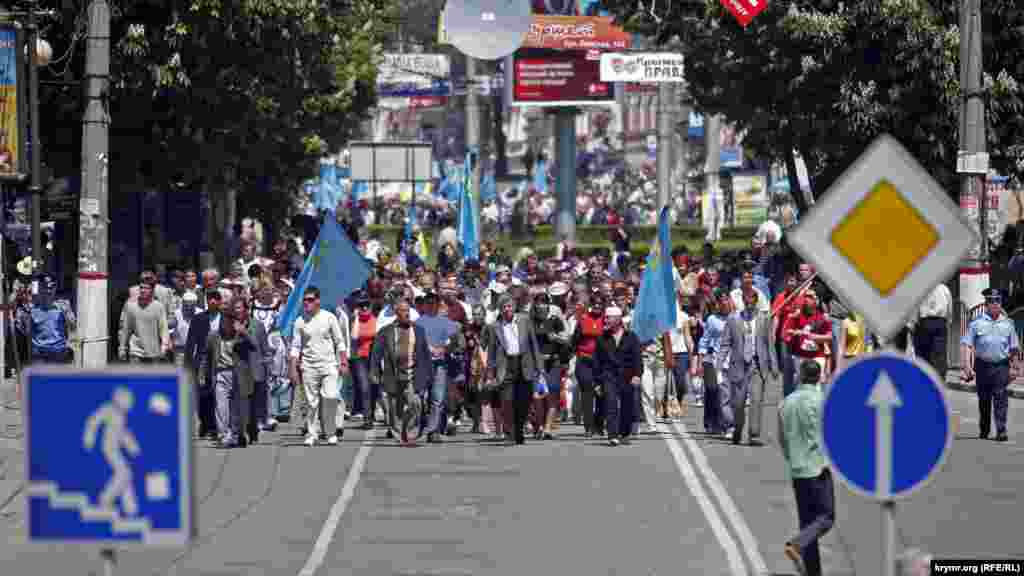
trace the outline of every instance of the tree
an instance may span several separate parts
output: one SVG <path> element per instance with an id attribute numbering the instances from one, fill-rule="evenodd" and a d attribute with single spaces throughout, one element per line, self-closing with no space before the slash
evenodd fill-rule
<path id="1" fill-rule="evenodd" d="M 226 205 L 236 189 L 244 195 L 244 205 L 268 222 L 281 221 L 301 181 L 316 173 L 316 161 L 326 153 L 337 152 L 356 130 L 376 101 L 375 82 L 382 32 L 388 29 L 397 0 L 200 0 L 180 1 L 130 0 L 112 5 L 111 78 L 108 94 L 112 196 L 120 189 L 163 188 L 182 181 L 194 190 L 206 189 L 222 215 L 232 212 Z M 84 71 L 84 28 L 88 1 L 76 0 L 67 4 L 60 26 L 51 27 L 48 36 L 57 54 L 68 51 L 67 65 Z M 68 101 L 44 101 L 49 111 L 71 107 Z M 60 130 L 79 130 L 78 125 L 59 126 Z M 81 96 L 71 98 L 81 111 Z"/>
<path id="2" fill-rule="evenodd" d="M 934 6 L 915 0 L 868 0 L 846 4 L 830 0 L 774 1 L 744 30 L 716 0 L 671 4 L 668 13 L 648 15 L 627 0 L 604 0 L 620 21 L 665 41 L 676 36 L 681 40 L 691 93 L 698 107 L 709 113 L 719 113 L 745 131 L 745 147 L 760 155 L 788 163 L 792 190 L 797 190 L 793 152 L 798 151 L 807 163 L 814 194 L 822 194 L 873 138 L 886 131 L 902 142 L 955 197 L 959 83 L 959 38 L 956 13 L 937 0 Z M 986 37 L 986 55 L 997 39 L 1002 54 L 994 61 L 985 60 L 991 121 L 1019 110 L 1020 91 L 1014 78 L 1022 73 L 1007 66 L 1021 61 L 1021 26 L 1001 30 L 998 37 Z M 1020 134 L 1019 128 L 1003 126 L 989 132 L 991 150 L 1000 149 L 998 166 L 1009 170 L 1011 162 L 1004 158 L 1011 143 L 1006 136 Z M 1012 8 L 1012 0 L 984 4 L 987 15 L 996 18 L 1020 14 Z M 1020 167 L 1008 174 L 1021 176 Z"/>

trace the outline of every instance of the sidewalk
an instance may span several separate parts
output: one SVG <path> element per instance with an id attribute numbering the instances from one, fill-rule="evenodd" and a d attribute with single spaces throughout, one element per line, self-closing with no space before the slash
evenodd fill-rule
<path id="1" fill-rule="evenodd" d="M 0 381 L 0 521 L 8 521 L 20 515 L 19 501 L 16 497 L 24 481 L 23 429 L 14 380 Z"/>
<path id="2" fill-rule="evenodd" d="M 963 383 L 960 371 L 948 371 L 946 379 L 946 386 L 951 389 L 974 393 L 976 389 L 974 381 L 967 383 Z M 1009 387 L 1009 393 L 1010 397 L 1018 399 L 1024 399 L 1024 380 L 1018 378 L 1012 382 Z"/>

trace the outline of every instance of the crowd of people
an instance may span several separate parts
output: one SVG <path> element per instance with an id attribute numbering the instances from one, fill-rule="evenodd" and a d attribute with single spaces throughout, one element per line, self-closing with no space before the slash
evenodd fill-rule
<path id="1" fill-rule="evenodd" d="M 237 448 L 260 442 L 260 434 L 286 423 L 300 431 L 306 445 L 337 444 L 347 428 L 380 429 L 385 437 L 404 444 L 443 443 L 446 436 L 471 433 L 514 445 L 555 439 L 569 424 L 581 426 L 584 436 L 615 446 L 628 445 L 636 435 L 656 431 L 660 422 L 684 418 L 690 408 L 701 409 L 705 433 L 760 446 L 766 395 L 781 380 L 780 436 L 791 474 L 813 496 L 807 524 L 832 515 L 828 470 L 812 462 L 802 441 L 813 436 L 800 422 L 820 399 L 820 385 L 853 359 L 885 344 L 915 351 L 945 374 L 947 328 L 954 304 L 944 284 L 935 288 L 907 328 L 891 342 L 883 342 L 803 263 L 784 247 L 781 230 L 769 222 L 753 237 L 748 250 L 723 256 L 707 243 L 699 255 L 681 247 L 671 252 L 677 300 L 675 327 L 656 339 L 642 342 L 630 328 L 646 260 L 631 257 L 622 235 L 613 233 L 608 247 L 584 257 L 568 242 L 553 257 L 541 259 L 527 247 L 508 259 L 493 242 L 483 242 L 478 258 L 466 260 L 452 234 L 440 233 L 433 266 L 403 244 L 394 253 L 374 238 L 352 239 L 374 270 L 366 284 L 341 302 L 322 302 L 317 286 L 295 286 L 304 264 L 302 243 L 283 235 L 263 257 L 254 238 L 242 237 L 239 255 L 225 275 L 216 269 L 170 268 L 163 283 L 156 269 L 144 270 L 120 312 L 117 358 L 133 364 L 175 363 L 189 373 L 196 387 L 198 434 L 220 448 Z M 45 278 L 35 299 L 17 291 L 15 329 L 35 362 L 70 363 L 75 316 L 67 302 L 53 299 L 53 281 Z M 785 552 L 814 574 L 816 537 L 803 534 Z M 295 289 L 301 290 L 302 313 L 290 327 L 281 321 L 286 303 Z M 978 347 L 979 360 L 998 361 L 975 329 L 963 344 Z M 997 434 L 1005 438 L 1005 403 L 995 398 Z M 995 306 L 982 320 L 1003 323 Z M 817 523 L 815 530 L 827 530 L 831 520 Z"/>
<path id="2" fill-rule="evenodd" d="M 638 342 L 629 328 L 645 261 L 631 258 L 621 242 L 584 259 L 570 245 L 544 261 L 527 248 L 509 260 L 491 242 L 482 245 L 478 259 L 463 262 L 454 240 L 441 235 L 436 266 L 430 266 L 410 251 L 391 252 L 369 237 L 357 245 L 375 268 L 367 284 L 343 302 L 321 302 L 315 285 L 305 289 L 302 318 L 283 331 L 279 320 L 303 261 L 286 238 L 274 242 L 270 253 L 260 258 L 255 242 L 243 239 L 239 257 L 225 276 L 216 271 L 170 270 L 168 286 L 157 281 L 156 270 L 145 270 L 121 312 L 118 357 L 137 364 L 173 360 L 191 371 L 197 384 L 200 432 L 225 447 L 244 446 L 285 420 L 302 429 L 307 444 L 334 443 L 353 422 L 369 430 L 381 424 L 385 435 L 404 442 L 440 443 L 465 423 L 471 433 L 494 436 L 514 444 L 553 438 L 568 421 L 614 445 L 628 443 L 634 434 L 655 429 L 659 418 L 681 418 L 689 406 L 704 408 L 704 428 L 739 442 L 746 425 L 750 442 L 759 443 L 764 383 L 780 375 L 785 394 L 795 389 L 796 359 L 815 358 L 827 375 L 869 347 L 861 318 L 850 313 L 815 280 L 810 265 L 797 265 L 781 246 L 781 231 L 769 226 L 752 239 L 750 249 L 738 255 L 717 255 L 709 244 L 699 256 L 679 247 L 673 254 L 677 287 L 677 327 L 654 342 Z M 760 323 L 751 350 L 746 345 L 754 320 Z M 748 404 L 756 413 L 746 418 Z"/>

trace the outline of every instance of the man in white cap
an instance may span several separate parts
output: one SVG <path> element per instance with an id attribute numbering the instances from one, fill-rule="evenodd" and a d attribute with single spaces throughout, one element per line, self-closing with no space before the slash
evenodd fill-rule
<path id="1" fill-rule="evenodd" d="M 621 309 L 613 306 L 605 310 L 604 335 L 598 339 L 597 358 L 599 381 L 604 388 L 607 433 L 609 445 L 629 444 L 634 421 L 635 387 L 640 386 L 643 370 L 642 349 L 637 336 L 623 326 Z"/>
<path id="2" fill-rule="evenodd" d="M 506 285 L 499 282 L 493 281 L 488 288 L 484 298 L 484 304 L 486 313 L 485 320 L 485 325 L 492 325 L 497 322 L 501 312 L 498 304 L 508 290 Z"/>
<path id="3" fill-rule="evenodd" d="M 193 291 L 190 290 L 183 293 L 182 297 L 181 306 L 174 311 L 175 319 L 175 325 L 171 333 L 175 364 L 178 368 L 183 368 L 185 364 L 185 350 L 188 338 L 189 328 L 197 310 L 198 304 L 198 295 Z"/>

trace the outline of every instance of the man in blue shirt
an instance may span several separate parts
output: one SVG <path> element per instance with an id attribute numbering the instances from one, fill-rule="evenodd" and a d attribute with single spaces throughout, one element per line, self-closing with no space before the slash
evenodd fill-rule
<path id="1" fill-rule="evenodd" d="M 1008 393 L 1012 361 L 1014 365 L 1011 372 L 1017 373 L 1016 356 L 1020 349 L 1019 339 L 1013 322 L 1002 312 L 1002 295 L 998 289 L 990 288 L 982 292 L 985 299 L 985 311 L 970 324 L 966 333 L 961 340 L 961 355 L 964 381 L 969 381 L 977 376 L 976 389 L 979 400 L 979 417 L 980 438 L 985 439 L 989 437 L 993 404 L 997 434 L 994 441 L 1003 442 L 1008 440 L 1007 427 Z"/>
<path id="2" fill-rule="evenodd" d="M 441 443 L 440 435 L 445 432 L 447 421 L 447 403 L 449 380 L 456 374 L 449 374 L 451 354 L 464 350 L 464 341 L 459 325 L 445 317 L 437 316 L 438 300 L 437 294 L 431 291 L 424 296 L 422 314 L 415 323 L 424 330 L 433 362 L 433 376 L 428 394 L 430 411 L 426 424 L 422 432 L 430 443 Z"/>
<path id="3" fill-rule="evenodd" d="M 73 354 L 70 344 L 70 335 L 76 325 L 76 317 L 67 301 L 55 299 L 56 283 L 51 276 L 43 276 L 39 283 L 39 291 L 30 309 L 20 310 L 17 324 L 20 332 L 28 336 L 30 341 L 32 363 L 61 364 L 70 364 L 73 360 Z"/>
<path id="4" fill-rule="evenodd" d="M 729 405 L 730 386 L 727 380 L 721 377 L 722 363 L 728 352 L 721 347 L 722 334 L 726 326 L 726 320 L 733 310 L 733 304 L 729 293 L 722 289 L 716 289 L 713 294 L 714 302 L 709 302 L 710 313 L 705 321 L 704 332 L 699 342 L 698 347 L 700 361 L 696 364 L 703 367 L 704 395 L 704 425 L 707 432 L 716 435 L 731 434 L 732 418 L 731 409 L 726 409 Z"/>

